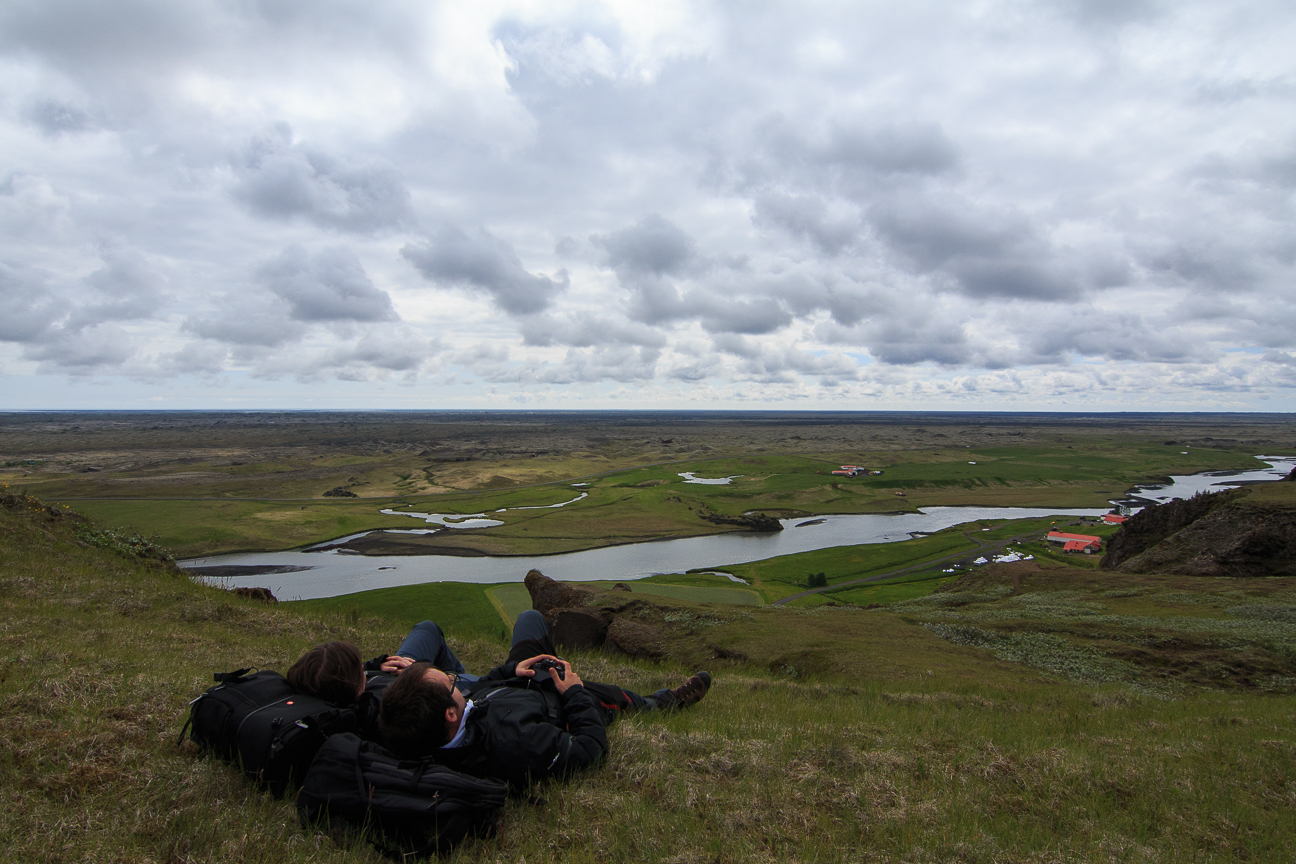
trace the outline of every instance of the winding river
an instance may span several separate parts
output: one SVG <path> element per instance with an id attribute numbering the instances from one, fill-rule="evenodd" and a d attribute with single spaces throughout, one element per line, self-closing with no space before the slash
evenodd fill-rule
<path id="1" fill-rule="evenodd" d="M 532 567 L 562 581 L 631 580 L 657 574 L 742 563 L 836 546 L 908 540 L 913 532 L 935 532 L 954 525 L 984 519 L 1011 519 L 1050 516 L 1098 516 L 1110 508 L 1078 509 L 991 507 L 930 507 L 913 514 L 832 515 L 781 520 L 784 531 L 765 534 L 727 534 L 646 542 L 555 555 L 469 558 L 445 556 L 367 556 L 334 550 L 245 553 L 184 560 L 179 563 L 184 568 L 231 567 L 273 568 L 276 572 L 216 577 L 213 581 L 223 587 L 265 586 L 283 600 L 326 597 L 386 587 L 441 581 L 486 583 L 519 582 Z M 1280 479 L 1296 464 L 1296 458 L 1260 457 L 1270 468 L 1173 477 L 1171 484 L 1137 487 L 1123 501 L 1162 501 L 1219 488 Z M 438 514 L 410 514 L 431 523 Z"/>

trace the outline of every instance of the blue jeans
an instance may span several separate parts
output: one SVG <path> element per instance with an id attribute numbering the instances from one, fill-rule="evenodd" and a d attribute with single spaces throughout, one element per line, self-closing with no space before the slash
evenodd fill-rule
<path id="1" fill-rule="evenodd" d="M 477 680 L 479 676 L 466 674 L 466 669 L 449 646 L 441 629 L 435 622 L 425 620 L 414 627 L 395 653 L 400 656 L 410 657 L 417 662 L 429 662 L 441 671 L 456 673 L 466 685 Z"/>

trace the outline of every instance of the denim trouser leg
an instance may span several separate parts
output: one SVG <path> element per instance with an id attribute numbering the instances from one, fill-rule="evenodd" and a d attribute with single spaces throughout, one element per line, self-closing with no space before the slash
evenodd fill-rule
<path id="1" fill-rule="evenodd" d="M 518 662 L 542 654 L 556 655 L 557 651 L 551 639 L 547 625 L 541 613 L 535 610 L 528 610 L 519 614 L 514 625 L 510 652 L 508 656 L 508 662 Z"/>
<path id="2" fill-rule="evenodd" d="M 516 645 L 520 642 L 529 640 L 542 642 L 549 637 L 549 630 L 541 613 L 533 609 L 520 613 L 514 625 L 511 644 Z"/>
<path id="3" fill-rule="evenodd" d="M 397 655 L 409 657 L 417 661 L 431 662 L 437 668 L 447 672 L 465 673 L 466 669 L 447 644 L 443 633 L 438 625 L 431 621 L 423 621 L 415 626 L 396 652 Z"/>

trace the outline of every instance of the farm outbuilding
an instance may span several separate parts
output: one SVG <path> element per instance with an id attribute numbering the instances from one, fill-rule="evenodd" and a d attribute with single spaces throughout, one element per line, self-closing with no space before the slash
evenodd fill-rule
<path id="1" fill-rule="evenodd" d="M 1101 538 L 1096 536 L 1075 534 L 1056 531 L 1050 531 L 1047 536 L 1048 541 L 1063 544 L 1063 552 L 1070 552 L 1075 551 L 1089 553 L 1101 551 Z"/>

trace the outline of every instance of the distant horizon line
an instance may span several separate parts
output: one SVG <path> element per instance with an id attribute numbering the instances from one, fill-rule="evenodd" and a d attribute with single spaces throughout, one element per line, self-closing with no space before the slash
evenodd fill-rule
<path id="1" fill-rule="evenodd" d="M 1062 411 L 983 409 L 763 409 L 573 408 L 505 408 L 161 408 L 0 408 L 0 415 L 79 414 L 417 414 L 575 414 L 740 415 L 744 414 L 857 416 L 861 415 L 1004 416 L 1238 416 L 1296 417 L 1296 411 L 1241 411 L 1134 410 L 1126 411 L 1080 410 Z"/>

